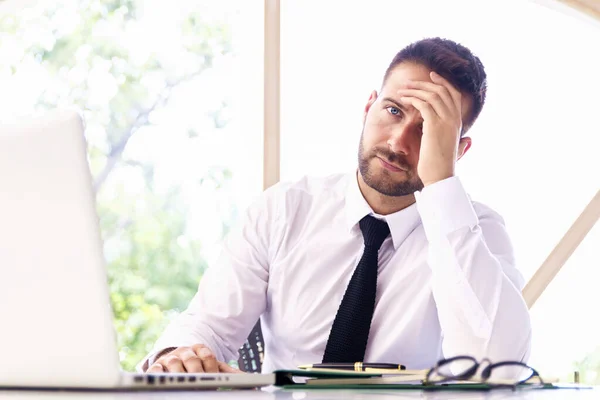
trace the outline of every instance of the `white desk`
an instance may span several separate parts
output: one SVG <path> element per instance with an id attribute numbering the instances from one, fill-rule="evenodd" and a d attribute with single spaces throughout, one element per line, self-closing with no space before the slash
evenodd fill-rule
<path id="1" fill-rule="evenodd" d="M 487 392 L 437 392 L 374 390 L 354 390 L 338 391 L 334 390 L 286 391 L 282 390 L 266 391 L 245 390 L 241 391 L 194 391 L 166 392 L 104 393 L 78 392 L 47 392 L 25 391 L 0 391 L 0 400 L 132 400 L 153 399 L 168 400 L 172 399 L 181 400 L 201 400 L 206 399 L 229 400 L 249 399 L 264 400 L 360 400 L 367 399 L 371 400 L 412 399 L 450 400 L 454 399 L 485 400 L 489 399 L 494 400 L 500 399 L 553 400 L 561 399 L 576 400 L 600 400 L 600 388 L 589 390 L 547 390 L 512 392 L 508 390 L 498 390 Z"/>

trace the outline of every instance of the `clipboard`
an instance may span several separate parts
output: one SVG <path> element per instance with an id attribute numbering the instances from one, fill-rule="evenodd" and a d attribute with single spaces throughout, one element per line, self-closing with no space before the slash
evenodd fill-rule
<path id="1" fill-rule="evenodd" d="M 370 383 L 373 379 L 391 377 L 387 374 L 336 370 L 302 370 L 291 369 L 287 370 L 275 370 L 275 386 L 284 389 L 295 390 L 293 389 L 309 390 L 332 389 L 336 390 L 347 389 L 417 390 L 424 391 L 482 391 L 499 390 L 496 385 L 492 384 L 476 382 L 468 382 L 448 383 L 433 385 L 426 385 L 419 381 L 407 383 L 400 382 L 396 383 Z M 518 385 L 516 390 L 576 389 L 592 389 L 592 386 L 573 384 L 565 384 L 547 383 L 542 386 L 527 384 Z M 294 378 L 318 379 L 320 384 L 312 384 L 308 382 L 296 382 Z M 364 380 L 364 383 L 356 383 L 357 379 Z M 392 374 L 401 378 L 404 374 Z M 345 379 L 349 383 L 344 383 Z"/>

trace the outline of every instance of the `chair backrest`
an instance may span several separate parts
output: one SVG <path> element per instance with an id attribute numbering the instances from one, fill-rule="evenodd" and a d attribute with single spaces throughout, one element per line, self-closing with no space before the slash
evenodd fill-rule
<path id="1" fill-rule="evenodd" d="M 256 372 L 260 373 L 262 369 L 262 365 L 264 357 L 264 346 L 260 321 L 260 319 L 253 328 L 246 341 L 238 351 L 239 355 L 238 363 L 241 371 L 252 373 Z"/>

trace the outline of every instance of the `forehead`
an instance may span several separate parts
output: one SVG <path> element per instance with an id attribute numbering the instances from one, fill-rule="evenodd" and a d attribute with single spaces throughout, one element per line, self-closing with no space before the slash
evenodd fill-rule
<path id="1" fill-rule="evenodd" d="M 431 70 L 420 64 L 409 62 L 403 62 L 392 69 L 382 89 L 382 92 L 389 94 L 399 89 L 401 84 L 411 80 L 416 81 L 421 81 L 432 82 L 429 75 Z"/>

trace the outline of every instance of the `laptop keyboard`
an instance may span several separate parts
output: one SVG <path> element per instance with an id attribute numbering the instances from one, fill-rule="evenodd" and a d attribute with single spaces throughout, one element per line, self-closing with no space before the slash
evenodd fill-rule
<path id="1" fill-rule="evenodd" d="M 206 376 L 191 374 L 133 374 L 133 382 L 138 385 L 170 386 L 177 385 L 184 385 L 184 386 L 197 384 L 200 382 L 220 382 L 226 384 L 229 380 L 229 376 L 221 374 L 221 376 Z"/>

